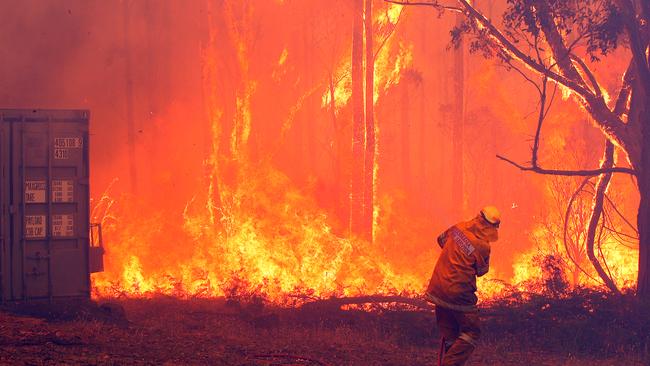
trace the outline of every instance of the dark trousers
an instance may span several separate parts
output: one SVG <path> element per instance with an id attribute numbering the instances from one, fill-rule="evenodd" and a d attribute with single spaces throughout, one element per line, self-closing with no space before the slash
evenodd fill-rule
<path id="1" fill-rule="evenodd" d="M 442 366 L 463 366 L 474 350 L 477 342 L 480 336 L 480 322 L 478 312 L 463 312 L 451 310 L 440 306 L 436 306 L 436 318 L 438 327 L 442 337 L 444 337 L 446 352 L 442 361 Z"/>

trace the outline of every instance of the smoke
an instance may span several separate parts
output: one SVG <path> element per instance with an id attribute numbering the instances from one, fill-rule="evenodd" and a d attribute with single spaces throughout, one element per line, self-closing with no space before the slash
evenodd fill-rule
<path id="1" fill-rule="evenodd" d="M 337 236 L 346 236 L 347 190 L 350 172 L 351 110 L 348 102 L 339 99 L 334 111 L 326 98 L 330 85 L 344 89 L 348 85 L 352 22 L 349 1 L 312 2 L 302 1 L 153 1 L 26 0 L 0 3 L 4 20 L 0 25 L 0 96 L 5 107 L 34 108 L 81 108 L 91 110 L 91 195 L 98 199 L 107 188 L 122 207 L 112 225 L 130 235 L 113 237 L 121 243 L 107 243 L 112 270 L 123 264 L 110 258 L 119 251 L 139 256 L 143 267 L 170 266 L 192 257 L 195 239 L 183 231 L 183 214 L 189 202 L 204 202 L 212 171 L 208 160 L 218 145 L 220 159 L 226 157 L 220 180 L 233 182 L 238 161 L 232 152 L 231 134 L 245 104 L 250 122 L 245 158 L 254 164 L 267 164 L 287 177 L 286 184 L 315 202 Z M 492 263 L 498 276 L 510 278 L 512 257 L 533 245 L 527 234 L 533 230 L 546 204 L 544 178 L 522 173 L 494 159 L 497 152 L 525 162 L 529 157 L 528 143 L 535 124 L 536 94 L 517 75 L 475 55 L 466 57 L 464 156 L 451 155 L 451 125 L 459 120 L 454 111 L 451 51 L 447 49 L 452 18 L 437 19 L 428 10 L 405 9 L 391 33 L 379 26 L 377 45 L 386 54 L 377 68 L 378 80 L 394 80 L 379 91 L 375 110 L 380 132 L 377 198 L 381 240 L 377 244 L 398 270 L 426 278 L 435 261 L 434 236 L 456 222 L 474 215 L 485 204 L 496 204 L 504 213 L 500 243 L 495 244 Z M 556 100 L 542 152 L 550 157 L 579 139 L 569 126 L 583 124 L 584 114 L 569 102 Z M 450 197 L 452 167 L 462 159 L 465 164 L 465 211 L 463 217 L 455 216 Z M 214 136 L 210 121 L 218 110 L 221 135 Z M 207 62 L 214 63 L 210 81 L 205 79 Z M 600 146 L 598 134 L 588 134 L 586 140 Z M 376 13 L 382 15 L 389 5 L 376 3 Z M 585 155 L 589 144 L 578 148 L 577 154 Z M 127 112 L 129 102 L 133 109 L 131 122 Z"/>

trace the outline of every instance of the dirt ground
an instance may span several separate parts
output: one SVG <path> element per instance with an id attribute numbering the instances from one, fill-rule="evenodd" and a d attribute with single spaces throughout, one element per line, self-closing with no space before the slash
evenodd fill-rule
<path id="1" fill-rule="evenodd" d="M 94 305 L 77 308 L 66 305 L 58 311 L 4 309 L 0 314 L 0 365 L 7 365 L 299 365 L 435 365 L 437 360 L 437 337 L 431 314 L 420 312 L 391 311 L 380 315 L 358 311 L 337 311 L 332 313 L 306 312 L 295 309 L 269 309 L 259 304 L 247 305 L 221 300 L 182 300 L 162 298 L 146 300 L 120 300 L 101 307 Z M 514 347 L 510 336 L 499 339 L 486 335 L 468 365 L 646 365 L 640 355 L 620 354 L 603 357 L 576 355 L 563 351 Z"/>

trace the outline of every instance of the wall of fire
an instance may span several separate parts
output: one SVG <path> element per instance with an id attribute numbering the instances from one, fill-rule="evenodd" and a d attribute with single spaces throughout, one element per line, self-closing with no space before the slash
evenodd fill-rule
<path id="1" fill-rule="evenodd" d="M 223 276 L 235 274 L 254 282 L 264 275 L 248 277 L 235 263 L 248 263 L 272 278 L 289 275 L 273 264 L 266 273 L 261 261 L 247 262 L 246 250 L 239 250 L 225 269 L 218 269 L 220 259 L 208 242 L 228 241 L 227 209 L 234 199 L 265 201 L 265 206 L 251 205 L 250 216 L 258 229 L 267 227 L 260 221 L 291 220 L 282 210 L 324 218 L 322 222 L 336 237 L 346 238 L 351 152 L 350 62 L 352 33 L 351 7 L 349 0 L 315 1 L 132 1 L 94 2 L 71 0 L 45 4 L 37 0 L 0 4 L 5 20 L 0 26 L 1 97 L 6 107 L 83 108 L 91 109 L 91 172 L 97 219 L 106 220 L 107 270 L 101 280 L 125 291 L 140 292 L 171 276 L 172 283 L 161 286 L 167 291 L 214 286 Z M 456 221 L 472 216 L 482 205 L 493 203 L 504 211 L 504 225 L 493 255 L 494 278 L 512 279 L 515 260 L 553 238 L 541 234 L 547 221 L 558 221 L 561 203 L 551 179 L 520 172 L 495 158 L 496 153 L 527 162 L 536 119 L 537 94 L 517 74 L 491 60 L 467 53 L 464 58 L 464 154 L 452 155 L 451 127 L 461 119 L 455 112 L 453 49 L 449 49 L 449 32 L 455 17 L 420 8 L 401 9 L 375 0 L 376 57 L 375 114 L 379 133 L 377 186 L 378 237 L 367 259 L 414 280 L 395 285 L 417 291 L 427 279 L 437 254 L 433 237 Z M 542 164 L 582 167 L 597 165 L 603 139 L 588 123 L 586 115 L 559 90 L 543 133 Z M 450 198 L 452 166 L 464 162 L 464 202 L 463 215 L 456 214 Z M 249 123 L 250 129 L 242 155 L 233 154 L 233 128 Z M 605 82 L 615 86 L 616 61 L 594 65 Z M 294 230 L 263 233 L 258 250 L 268 250 L 276 236 L 293 236 Z M 290 248 L 307 240 L 304 229 L 298 238 L 284 242 L 283 254 L 300 252 Z M 619 209 L 633 213 L 635 198 L 619 194 Z M 498 18 L 501 3 L 486 1 L 481 6 Z M 213 285 L 190 286 L 200 278 L 211 278 Z M 341 288 L 349 288 L 345 275 L 335 276 Z M 213 244 L 223 253 L 233 253 L 232 247 Z M 214 191 L 228 189 L 239 194 L 215 195 Z M 208 222 L 216 225 L 214 237 L 205 229 Z M 334 109 L 328 92 L 334 88 Z M 620 182 L 624 193 L 631 183 Z M 300 254 L 291 263 L 304 261 Z"/>

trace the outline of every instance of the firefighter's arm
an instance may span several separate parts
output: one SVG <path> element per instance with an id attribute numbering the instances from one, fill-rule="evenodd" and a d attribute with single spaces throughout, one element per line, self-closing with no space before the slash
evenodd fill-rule
<path id="1" fill-rule="evenodd" d="M 475 264 L 476 274 L 479 278 L 480 277 L 488 273 L 489 269 L 490 250 L 489 249 L 484 253 L 480 253 L 483 251 L 478 250 L 476 254 L 476 259 L 477 259 Z"/>

